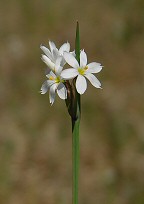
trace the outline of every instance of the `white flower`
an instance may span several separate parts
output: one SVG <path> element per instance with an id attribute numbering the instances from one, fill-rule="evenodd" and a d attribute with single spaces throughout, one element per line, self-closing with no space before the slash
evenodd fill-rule
<path id="1" fill-rule="evenodd" d="M 79 64 L 75 57 L 70 53 L 66 52 L 64 53 L 64 57 L 66 61 L 72 68 L 67 69 L 62 71 L 61 75 L 63 79 L 72 79 L 76 77 L 77 77 L 76 82 L 76 87 L 77 91 L 79 94 L 83 94 L 86 91 L 87 87 L 87 83 L 85 78 L 86 78 L 90 81 L 93 86 L 97 88 L 101 88 L 101 84 L 100 81 L 91 73 L 97 73 L 101 71 L 102 67 L 100 63 L 93 62 L 88 64 L 87 63 L 87 56 L 83 49 L 80 53 L 80 66 Z"/>
<path id="2" fill-rule="evenodd" d="M 60 75 L 63 67 L 60 66 L 61 60 L 62 57 L 58 57 L 60 58 L 57 58 L 55 68 L 55 73 L 52 71 L 51 71 L 46 75 L 48 79 L 48 80 L 45 81 L 42 85 L 41 90 L 41 94 L 45 94 L 49 89 L 49 97 L 51 105 L 54 103 L 55 99 L 55 97 L 56 93 L 55 95 L 56 91 L 58 95 L 61 99 L 66 99 L 67 97 L 67 92 L 66 88 L 64 84 L 64 81 Z"/>
<path id="3" fill-rule="evenodd" d="M 64 59 L 63 54 L 65 51 L 68 52 L 70 51 L 70 44 L 68 42 L 63 44 L 58 51 L 58 49 L 57 49 L 55 44 L 53 43 L 55 42 L 49 41 L 49 45 L 50 49 L 49 49 L 42 45 L 40 47 L 45 54 L 46 55 L 42 54 L 42 59 L 51 70 L 54 71 L 55 66 L 57 59 L 61 56 L 62 58 L 61 63 L 62 68 L 65 64 L 66 63 Z"/>

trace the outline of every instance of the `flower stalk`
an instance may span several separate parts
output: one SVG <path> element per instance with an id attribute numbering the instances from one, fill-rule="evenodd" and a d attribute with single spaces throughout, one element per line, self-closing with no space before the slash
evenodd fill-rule
<path id="1" fill-rule="evenodd" d="M 81 109 L 80 99 L 80 95 L 76 90 L 75 84 L 75 80 L 74 79 L 74 83 L 75 103 L 74 107 L 75 109 L 76 117 L 71 117 L 72 123 L 72 172 L 73 176 L 72 183 L 72 204 L 78 204 L 78 195 L 79 171 L 79 159 L 80 155 L 79 140 L 79 129 L 80 125 Z M 79 30 L 79 25 L 77 21 L 76 35 L 75 46 L 76 58 L 79 63 L 80 60 L 80 47 Z"/>

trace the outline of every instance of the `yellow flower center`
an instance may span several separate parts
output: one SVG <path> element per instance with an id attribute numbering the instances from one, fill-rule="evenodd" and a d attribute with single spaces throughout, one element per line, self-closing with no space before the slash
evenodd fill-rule
<path id="1" fill-rule="evenodd" d="M 61 79 L 60 76 L 55 77 L 51 76 L 50 75 L 49 80 L 55 81 L 53 82 L 58 83 L 62 82 L 63 83 L 65 81 Z"/>
<path id="2" fill-rule="evenodd" d="M 55 83 L 57 83 L 61 82 L 61 80 L 59 76 L 55 78 Z"/>
<path id="3" fill-rule="evenodd" d="M 79 74 L 84 75 L 86 70 L 88 69 L 88 66 L 86 66 L 82 68 L 80 66 L 78 69 Z"/>
<path id="4" fill-rule="evenodd" d="M 49 80 L 55 80 L 53 76 L 51 76 L 50 75 Z"/>

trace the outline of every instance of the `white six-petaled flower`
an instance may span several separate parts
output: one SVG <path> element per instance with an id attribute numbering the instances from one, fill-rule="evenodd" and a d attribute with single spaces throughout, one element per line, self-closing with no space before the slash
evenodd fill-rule
<path id="1" fill-rule="evenodd" d="M 42 58 L 43 62 L 47 65 L 50 70 L 49 71 L 46 75 L 48 79 L 42 85 L 41 90 L 41 94 L 45 94 L 49 89 L 49 95 L 50 103 L 53 104 L 55 100 L 55 98 L 56 92 L 61 99 L 66 99 L 67 97 L 67 90 L 65 86 L 65 81 L 71 79 L 76 78 L 76 87 L 78 94 L 82 94 L 86 91 L 87 87 L 87 83 L 86 78 L 90 81 L 93 86 L 97 88 L 101 88 L 101 84 L 100 82 L 93 74 L 101 71 L 102 67 L 100 63 L 94 62 L 87 64 L 87 56 L 83 49 L 80 52 L 80 65 L 78 62 L 76 58 L 75 52 L 70 52 L 70 45 L 68 42 L 63 44 L 60 48 L 61 49 L 57 49 L 56 45 L 51 41 L 49 41 L 49 45 L 50 49 L 49 49 L 42 45 L 40 47 L 44 53 L 43 55 L 42 53 Z M 62 71 L 63 67 L 67 63 L 72 67 Z"/>
<path id="2" fill-rule="evenodd" d="M 90 81 L 93 86 L 97 88 L 101 88 L 101 84 L 99 80 L 93 75 L 93 73 L 97 73 L 101 71 L 102 67 L 100 63 L 94 62 L 87 64 L 87 56 L 83 49 L 80 53 L 80 65 L 74 56 L 70 53 L 66 52 L 64 52 L 64 58 L 67 63 L 72 67 L 61 72 L 61 77 L 66 80 L 72 79 L 76 77 L 77 77 L 76 82 L 76 87 L 77 91 L 79 94 L 83 94 L 86 91 L 87 87 L 87 83 L 85 78 L 86 78 Z"/>
<path id="3" fill-rule="evenodd" d="M 61 65 L 62 58 L 61 56 L 57 58 L 55 64 L 54 70 L 49 72 L 46 76 L 47 76 L 48 80 L 45 81 L 42 85 L 41 90 L 41 94 L 45 94 L 49 89 L 49 97 L 51 105 L 54 103 L 55 99 L 56 91 L 58 95 L 61 99 L 66 99 L 67 97 L 67 92 L 66 88 L 64 84 L 64 80 L 62 79 L 61 75 L 60 75 L 63 68 Z"/>
<path id="4" fill-rule="evenodd" d="M 66 63 L 64 59 L 63 54 L 65 51 L 68 52 L 70 51 L 70 44 L 68 42 L 63 44 L 60 48 L 59 51 L 57 48 L 54 42 L 50 41 L 49 40 L 49 45 L 50 49 L 49 49 L 42 45 L 40 47 L 45 54 L 42 54 L 42 59 L 51 70 L 54 71 L 55 66 L 56 62 L 59 57 L 62 57 L 61 64 L 59 64 L 63 67 L 65 64 Z"/>

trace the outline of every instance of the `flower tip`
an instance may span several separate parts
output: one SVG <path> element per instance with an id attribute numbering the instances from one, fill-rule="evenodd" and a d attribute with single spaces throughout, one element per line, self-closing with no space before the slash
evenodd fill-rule
<path id="1" fill-rule="evenodd" d="M 42 89 L 38 92 L 43 95 L 46 93 L 42 90 Z"/>
<path id="2" fill-rule="evenodd" d="M 69 51 L 70 49 L 70 44 L 67 40 L 67 44 L 66 42 L 67 46 L 69 46 Z"/>
<path id="3" fill-rule="evenodd" d="M 103 67 L 100 63 L 100 72 L 102 70 L 104 66 Z"/>
<path id="4" fill-rule="evenodd" d="M 54 42 L 50 40 L 49 41 L 49 45 L 54 44 Z"/>
<path id="5" fill-rule="evenodd" d="M 51 107 L 52 106 L 54 102 L 50 102 Z"/>
<path id="6" fill-rule="evenodd" d="M 45 55 L 41 54 L 41 60 L 44 61 L 44 56 Z"/>
<path id="7" fill-rule="evenodd" d="M 41 58 L 44 62 L 47 58 L 47 56 L 43 54 L 41 54 Z"/>
<path id="8" fill-rule="evenodd" d="M 44 94 L 41 89 L 39 92 L 42 96 Z"/>

